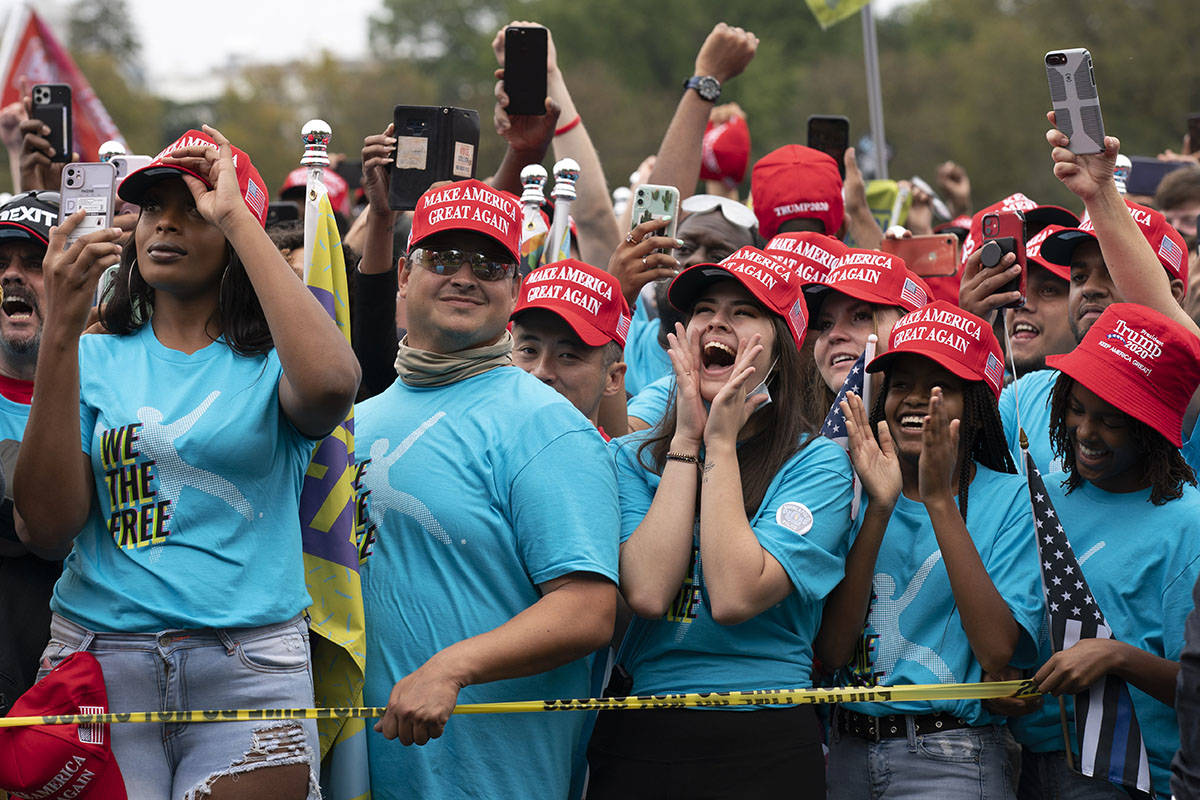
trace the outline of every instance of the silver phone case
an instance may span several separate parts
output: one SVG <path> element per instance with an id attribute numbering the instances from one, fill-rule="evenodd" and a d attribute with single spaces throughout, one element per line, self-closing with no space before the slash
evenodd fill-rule
<path id="1" fill-rule="evenodd" d="M 1064 64 L 1045 63 L 1057 128 L 1070 138 L 1068 149 L 1075 154 L 1091 154 L 1104 152 L 1104 129 L 1090 52 L 1083 48 L 1070 49 L 1049 51 L 1046 55 L 1047 60 L 1051 55 L 1059 54 L 1067 58 Z"/>
<path id="2" fill-rule="evenodd" d="M 66 218 L 81 208 L 85 210 L 86 216 L 68 237 L 66 246 L 70 246 L 76 240 L 89 233 L 112 226 L 116 182 L 115 169 L 111 162 L 68 163 L 63 169 L 61 188 L 61 204 L 59 218 L 60 226 Z"/>

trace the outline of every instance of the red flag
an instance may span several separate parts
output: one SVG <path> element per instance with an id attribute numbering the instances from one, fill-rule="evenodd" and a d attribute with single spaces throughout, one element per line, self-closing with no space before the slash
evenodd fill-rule
<path id="1" fill-rule="evenodd" d="M 42 19 L 26 5 L 20 3 L 11 13 L 5 29 L 3 42 L 0 46 L 0 67 L 3 71 L 0 81 L 0 108 L 21 99 L 20 80 L 24 76 L 28 86 L 41 83 L 63 83 L 71 85 L 73 101 L 73 147 L 84 162 L 98 160 L 99 146 L 110 139 L 125 143 L 116 125 L 69 54 Z"/>

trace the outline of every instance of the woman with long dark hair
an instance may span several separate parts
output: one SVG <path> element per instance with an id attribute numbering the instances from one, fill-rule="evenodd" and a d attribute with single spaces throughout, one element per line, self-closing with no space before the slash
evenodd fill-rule
<path id="1" fill-rule="evenodd" d="M 101 662 L 111 708 L 122 711 L 311 706 L 312 684 L 304 610 L 310 603 L 302 572 L 299 515 L 299 491 L 314 440 L 327 434 L 349 412 L 359 371 L 350 347 L 325 311 L 295 275 L 263 230 L 268 193 L 250 159 L 212 128 L 188 133 L 120 186 L 121 197 L 142 207 L 132 239 L 123 249 L 114 243 L 119 231 L 93 232 L 64 249 L 66 237 L 83 218 L 78 212 L 52 231 L 45 267 L 46 314 L 34 401 L 15 475 L 16 505 L 33 542 L 47 546 L 74 544 L 54 593 L 51 639 L 42 659 L 43 673 L 74 652 L 89 651 Z M 316 797 L 317 742 L 312 722 L 112 726 L 111 745 L 131 798 Z M 81 336 L 100 274 L 120 257 L 120 267 L 100 317 L 112 335 Z"/>
<path id="2" fill-rule="evenodd" d="M 616 441 L 622 519 L 621 590 L 635 614 L 618 656 L 636 694 L 809 686 L 815 633 L 824 596 L 841 579 L 852 492 L 848 460 L 834 443 L 804 433 L 812 428 L 799 409 L 804 306 L 787 267 L 755 248 L 744 247 L 718 264 L 698 264 L 682 272 L 669 287 L 668 299 L 689 320 L 670 337 L 670 355 L 677 383 L 676 395 L 659 426 Z M 599 722 L 590 747 L 591 777 L 589 797 L 768 797 L 805 787 L 818 795 L 825 781 L 818 723 L 810 705 L 779 709 L 687 710 L 608 715 Z"/>
<path id="3" fill-rule="evenodd" d="M 871 686 L 968 682 L 1032 663 L 1042 607 L 1030 506 L 1025 482 L 1014 473 L 996 407 L 1003 371 L 999 343 L 984 320 L 939 300 L 902 317 L 892 329 L 887 353 L 873 360 L 867 369 L 884 374 L 878 398 L 868 417 L 861 399 L 852 395 L 845 404 L 851 456 L 868 498 L 846 565 L 846 576 L 827 602 L 816 652 L 831 669 L 846 665 L 849 682 Z M 1003 726 L 977 699 L 844 704 L 835 711 L 829 761 L 830 798 L 973 798 L 1012 797 Z"/>

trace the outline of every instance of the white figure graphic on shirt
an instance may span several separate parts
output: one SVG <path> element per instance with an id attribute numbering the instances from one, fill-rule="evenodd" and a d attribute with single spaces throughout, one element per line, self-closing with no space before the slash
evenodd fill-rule
<path id="1" fill-rule="evenodd" d="M 220 394 L 220 391 L 213 391 L 193 410 L 185 416 L 167 425 L 162 424 L 163 414 L 158 409 L 148 406 L 139 409 L 136 416 L 143 425 L 137 436 L 141 454 L 155 461 L 155 474 L 159 488 L 158 493 L 175 507 L 185 486 L 222 500 L 248 521 L 253 519 L 253 507 L 237 487 L 229 480 L 188 463 L 180 456 L 175 442 L 192 428 Z"/>
<path id="2" fill-rule="evenodd" d="M 933 649 L 907 640 L 900 631 L 899 617 L 915 598 L 932 569 L 942 557 L 938 549 L 929 556 L 918 570 L 899 599 L 895 599 L 896 587 L 894 579 L 886 573 L 876 573 L 873 579 L 874 600 L 871 604 L 868 623 L 878 635 L 873 670 L 877 673 L 885 676 L 890 674 L 898 661 L 903 660 L 917 663 L 929 670 L 941 683 L 954 683 L 956 678 L 939 655 Z"/>
<path id="3" fill-rule="evenodd" d="M 363 483 L 370 492 L 368 501 L 369 515 L 376 525 L 381 525 L 387 511 L 392 510 L 413 520 L 432 536 L 444 544 L 451 544 L 451 538 L 425 504 L 413 496 L 392 486 L 388 477 L 391 467 L 431 428 L 446 414 L 439 411 L 419 426 L 402 441 L 391 454 L 386 454 L 391 442 L 385 438 L 377 439 L 371 446 L 369 455 L 372 462 L 363 476 Z"/>

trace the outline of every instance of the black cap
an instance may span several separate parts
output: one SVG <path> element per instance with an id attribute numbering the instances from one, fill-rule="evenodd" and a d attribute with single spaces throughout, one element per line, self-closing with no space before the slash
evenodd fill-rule
<path id="1" fill-rule="evenodd" d="M 21 239 L 37 242 L 44 246 L 48 245 L 49 229 L 58 222 L 60 203 L 60 193 L 48 191 L 30 191 L 15 196 L 0 207 L 0 240 Z"/>

